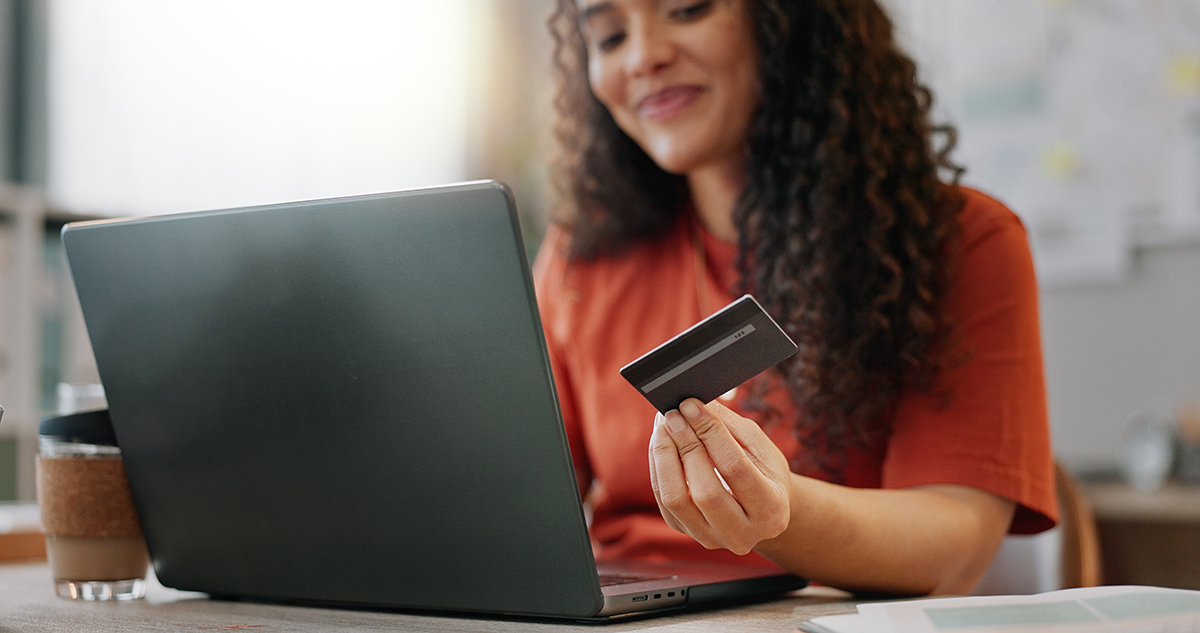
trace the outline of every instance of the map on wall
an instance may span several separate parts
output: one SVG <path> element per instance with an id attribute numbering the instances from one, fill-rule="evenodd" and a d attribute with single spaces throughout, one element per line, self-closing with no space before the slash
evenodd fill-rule
<path id="1" fill-rule="evenodd" d="M 964 182 L 996 196 L 1021 215 L 1027 227 L 1042 284 L 1056 286 L 1116 281 L 1126 276 L 1134 245 L 1200 239 L 1200 0 L 896 0 L 888 1 L 902 40 L 921 66 L 922 78 L 935 89 L 937 117 L 958 127 L 959 145 L 954 158 L 968 169 Z"/>

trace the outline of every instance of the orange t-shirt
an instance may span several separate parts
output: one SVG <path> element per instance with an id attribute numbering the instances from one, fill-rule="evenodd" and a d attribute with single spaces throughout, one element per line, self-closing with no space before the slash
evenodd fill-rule
<path id="1" fill-rule="evenodd" d="M 730 561 L 770 565 L 755 553 L 741 558 L 725 550 L 706 550 L 690 537 L 671 530 L 660 515 L 649 484 L 648 447 L 656 410 L 619 375 L 619 368 L 702 319 L 701 297 L 706 293 L 713 311 L 734 299 L 736 246 L 704 233 L 703 274 L 691 239 L 691 221 L 682 221 L 668 234 L 612 257 L 572 263 L 565 255 L 570 235 L 552 226 L 538 256 L 534 272 L 538 301 L 571 450 L 580 480 L 591 481 L 592 533 L 599 559 L 625 557 Z M 1055 525 L 1057 512 L 1044 385 L 1035 278 L 1025 232 L 1018 218 L 1000 203 L 980 193 L 964 189 L 968 201 L 960 215 L 959 262 L 945 303 L 967 360 L 937 375 L 932 396 L 909 389 L 896 403 L 890 433 L 871 446 L 847 450 L 841 482 L 854 487 L 899 488 L 929 484 L 970 485 L 1017 502 L 1010 533 L 1035 533 Z M 804 450 L 786 421 L 762 426 L 793 464 Z M 744 412 L 745 398 L 734 397 L 730 407 Z M 783 409 L 794 417 L 795 407 L 788 401 Z M 800 474 L 823 477 L 819 470 Z"/>

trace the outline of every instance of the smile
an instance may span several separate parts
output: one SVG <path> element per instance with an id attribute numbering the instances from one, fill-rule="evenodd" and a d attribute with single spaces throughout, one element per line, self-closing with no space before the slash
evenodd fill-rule
<path id="1" fill-rule="evenodd" d="M 644 118 L 657 121 L 665 120 L 674 116 L 691 104 L 701 94 L 702 88 L 695 86 L 673 86 L 655 92 L 648 95 L 637 102 L 636 107 L 638 114 Z"/>

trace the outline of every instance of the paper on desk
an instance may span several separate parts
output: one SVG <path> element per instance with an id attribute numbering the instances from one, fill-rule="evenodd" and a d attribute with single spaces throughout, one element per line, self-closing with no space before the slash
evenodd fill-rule
<path id="1" fill-rule="evenodd" d="M 1089 632 L 1156 633 L 1200 633 L 1200 591 L 1193 591 L 1141 586 L 1119 586 L 1063 590 L 1028 596 L 998 596 L 933 599 L 858 605 L 860 631 L 872 633 L 1026 633 Z"/>

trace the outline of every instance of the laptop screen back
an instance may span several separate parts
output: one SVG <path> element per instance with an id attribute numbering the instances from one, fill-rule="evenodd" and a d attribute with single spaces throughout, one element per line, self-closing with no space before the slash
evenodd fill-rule
<path id="1" fill-rule="evenodd" d="M 598 609 L 600 596 L 511 194 L 499 184 L 478 183 L 413 192 L 68 226 L 63 239 L 157 574 L 165 585 L 223 595 L 340 601 L 409 607 L 587 616 Z"/>

